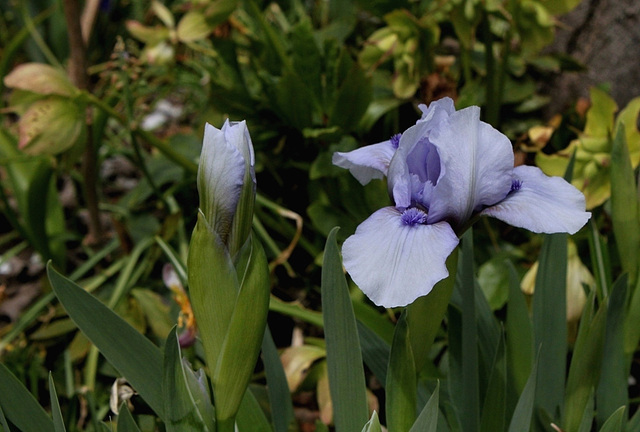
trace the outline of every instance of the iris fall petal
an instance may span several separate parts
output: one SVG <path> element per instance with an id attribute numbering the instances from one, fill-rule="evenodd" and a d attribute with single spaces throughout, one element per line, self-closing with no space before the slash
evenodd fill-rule
<path id="1" fill-rule="evenodd" d="M 377 211 L 359 225 L 355 233 L 346 240 L 342 249 L 344 264 L 354 281 L 360 288 L 374 303 L 387 307 L 404 306 L 429 293 L 437 282 L 447 277 L 448 273 L 445 263 L 447 258 L 455 248 L 459 241 L 449 224 L 445 222 L 427 225 L 423 224 L 408 225 L 403 222 L 400 212 L 393 207 L 386 207 Z"/>
<path id="2" fill-rule="evenodd" d="M 538 167 L 520 166 L 513 169 L 513 174 L 517 183 L 517 188 L 498 204 L 483 210 L 481 214 L 497 218 L 514 226 L 524 228 L 537 233 L 548 233 L 567 232 L 574 235 L 589 219 L 592 213 L 585 211 L 585 197 L 580 191 L 560 177 L 547 177 Z"/>

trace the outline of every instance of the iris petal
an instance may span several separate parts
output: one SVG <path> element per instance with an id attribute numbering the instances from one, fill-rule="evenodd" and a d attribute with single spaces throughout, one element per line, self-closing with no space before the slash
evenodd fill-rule
<path id="1" fill-rule="evenodd" d="M 359 225 L 355 233 L 344 242 L 342 250 L 344 265 L 354 281 L 367 296 L 377 305 L 387 307 L 404 306 L 429 293 L 437 282 L 447 277 L 448 273 L 445 263 L 447 258 L 457 245 L 459 241 L 449 224 L 445 222 L 429 225 L 418 224 L 408 225 L 403 222 L 400 212 L 393 207 L 386 207 L 377 211 Z"/>
<path id="2" fill-rule="evenodd" d="M 482 211 L 481 214 L 497 218 L 514 226 L 524 228 L 537 233 L 548 233 L 567 232 L 574 235 L 589 219 L 592 214 L 585 211 L 585 197 L 580 191 L 560 177 L 547 177 L 538 167 L 520 166 L 513 169 L 513 174 L 519 183 L 519 187 L 508 195 L 503 201 Z"/>
<path id="3" fill-rule="evenodd" d="M 431 133 L 430 140 L 437 148 L 441 163 L 442 171 L 433 192 L 429 208 L 429 224 L 447 219 L 458 225 L 462 224 L 483 207 L 495 204 L 504 198 L 510 190 L 512 182 L 511 173 L 514 161 L 512 146 L 508 138 L 486 123 L 479 121 L 480 111 L 479 107 L 470 107 L 454 113 Z"/>
<path id="4" fill-rule="evenodd" d="M 332 158 L 333 164 L 343 168 L 349 169 L 351 173 L 361 184 L 365 185 L 373 179 L 382 179 L 387 173 L 389 164 L 395 152 L 395 148 L 390 139 L 383 142 L 359 148 L 349 152 L 335 152 Z"/>
<path id="5" fill-rule="evenodd" d="M 222 130 L 216 128 L 207 123 L 205 127 L 203 146 L 200 159 L 197 182 L 201 208 L 210 226 L 221 238 L 225 242 L 231 228 L 231 225 L 242 189 L 245 172 L 245 162 L 241 152 L 236 145 L 228 141 L 225 136 L 225 125 Z M 243 128 L 238 124 L 239 129 Z"/>

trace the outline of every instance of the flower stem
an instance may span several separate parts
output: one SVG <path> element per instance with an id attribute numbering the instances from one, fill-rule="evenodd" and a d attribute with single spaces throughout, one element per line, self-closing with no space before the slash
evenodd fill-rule
<path id="1" fill-rule="evenodd" d="M 68 75 L 75 86 L 88 92 L 89 88 L 89 80 L 87 69 L 86 47 L 83 39 L 80 21 L 81 12 L 78 0 L 64 0 L 63 6 L 69 40 L 70 54 Z M 87 124 L 86 144 L 82 160 L 82 169 L 84 180 L 84 191 L 86 204 L 89 215 L 89 219 L 87 240 L 89 244 L 101 244 L 103 240 L 103 231 L 100 219 L 97 188 L 97 157 L 91 131 L 91 126 Z"/>

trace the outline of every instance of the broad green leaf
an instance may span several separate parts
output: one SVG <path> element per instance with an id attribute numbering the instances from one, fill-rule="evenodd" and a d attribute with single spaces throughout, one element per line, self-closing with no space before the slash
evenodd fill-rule
<path id="1" fill-rule="evenodd" d="M 220 352 L 218 361 L 212 377 L 217 419 L 223 422 L 233 419 L 239 407 L 252 375 L 262 343 L 266 324 L 270 294 L 269 283 L 269 271 L 267 259 L 261 244 L 251 236 L 248 245 L 251 252 L 247 261 L 246 272 L 242 275 L 240 282 L 240 289 L 225 339 Z"/>
<path id="2" fill-rule="evenodd" d="M 118 418 L 117 423 L 117 428 L 118 432 L 141 432 L 126 404 L 123 402 L 119 410 Z"/>
<path id="3" fill-rule="evenodd" d="M 313 97 L 309 88 L 299 75 L 287 69 L 280 78 L 275 88 L 275 104 L 274 108 L 279 112 L 282 118 L 292 127 L 301 130 L 312 126 L 312 106 L 309 102 Z"/>
<path id="4" fill-rule="evenodd" d="M 66 432 L 66 430 L 63 419 L 56 391 L 55 386 L 51 372 L 49 372 L 49 388 L 51 408 L 53 420 L 54 430 L 56 432 Z"/>
<path id="5" fill-rule="evenodd" d="M 518 276 L 513 265 L 509 261 L 509 299 L 507 307 L 506 328 L 506 350 L 508 369 L 513 380 L 515 388 L 518 393 L 522 392 L 530 375 L 533 359 L 533 337 L 531 321 L 529 317 L 529 312 L 524 295 L 521 290 Z"/>
<path id="6" fill-rule="evenodd" d="M 622 432 L 624 429 L 624 419 L 625 415 L 626 407 L 623 406 L 614 412 L 607 420 L 599 431 L 600 432 Z"/>
<path id="7" fill-rule="evenodd" d="M 538 367 L 539 353 L 538 356 L 532 367 L 530 375 L 519 398 L 509 425 L 508 432 L 516 432 L 529 431 L 530 429 L 536 396 L 536 384 L 538 380 Z"/>
<path id="8" fill-rule="evenodd" d="M 407 313 L 405 309 L 397 322 L 391 349 L 387 371 L 386 394 L 387 427 L 393 431 L 406 432 L 410 430 L 416 419 L 417 389 L 417 378 L 410 337 L 407 321 Z"/>
<path id="9" fill-rule="evenodd" d="M 131 294 L 137 301 L 146 318 L 147 323 L 155 335 L 163 339 L 167 337 L 174 323 L 169 314 L 169 307 L 163 300 L 162 296 L 148 289 L 132 289 Z"/>
<path id="10" fill-rule="evenodd" d="M 65 98 L 51 96 L 34 102 L 19 120 L 19 147 L 28 154 L 35 155 L 54 155 L 65 151 L 72 147 L 81 137 L 84 132 L 85 120 L 85 113 L 84 106 Z"/>
<path id="11" fill-rule="evenodd" d="M 598 382 L 601 365 L 607 315 L 607 307 L 600 307 L 597 312 L 593 313 L 595 293 L 592 292 L 583 313 L 577 338 L 574 348 L 567 381 L 564 405 L 564 425 L 567 431 L 572 432 L 578 430 L 591 395 Z"/>
<path id="12" fill-rule="evenodd" d="M 640 97 L 636 97 L 630 101 L 624 109 L 620 111 L 616 119 L 615 126 L 616 130 L 621 124 L 625 124 L 625 137 L 632 167 L 636 168 L 640 162 L 640 132 L 637 127 L 637 122 L 640 111 Z"/>
<path id="13" fill-rule="evenodd" d="M 0 397 L 0 406 L 7 419 L 10 421 L 23 432 L 38 432 L 55 431 L 54 424 L 51 419 L 29 391 L 24 386 L 7 368 L 3 363 L 0 363 Z"/>
<path id="14" fill-rule="evenodd" d="M 160 418 L 164 418 L 164 413 L 162 395 L 162 367 L 163 357 L 161 352 L 155 345 L 97 299 L 77 285 L 57 272 L 49 262 L 47 266 L 47 273 L 53 289 L 60 302 L 81 331 L 93 342 L 104 356 L 128 381 Z"/>
<path id="15" fill-rule="evenodd" d="M 354 63 L 346 78 L 341 84 L 329 113 L 329 124 L 340 126 L 346 133 L 356 128 L 366 111 L 372 98 L 372 87 L 371 80 L 358 65 Z"/>
<path id="16" fill-rule="evenodd" d="M 290 37 L 292 53 L 291 54 L 293 67 L 296 73 L 307 85 L 310 90 L 311 99 L 304 101 L 308 104 L 317 112 L 323 112 L 321 105 L 323 95 L 322 92 L 322 74 L 323 70 L 322 55 L 319 49 L 317 41 L 314 36 L 313 27 L 311 20 L 304 17 L 301 21 L 292 27 Z"/>
<path id="17" fill-rule="evenodd" d="M 591 87 L 590 92 L 591 105 L 586 116 L 586 123 L 584 133 L 586 136 L 599 137 L 607 137 L 613 132 L 614 120 L 614 115 L 618 108 L 614 100 L 604 91 L 596 87 Z"/>
<path id="18" fill-rule="evenodd" d="M 631 164 L 625 138 L 625 125 L 621 124 L 615 133 L 611 155 L 611 215 L 616 243 L 623 270 L 629 273 L 629 281 L 632 287 L 636 283 L 638 271 L 638 264 L 640 253 L 640 226 L 638 197 L 636 189 L 636 181 L 633 168 Z"/>
<path id="19" fill-rule="evenodd" d="M 215 432 L 215 414 L 209 398 L 206 377 L 202 376 L 203 382 L 198 382 L 187 362 L 181 359 L 181 353 L 175 326 L 170 332 L 167 338 L 164 349 L 163 394 L 165 413 L 165 426 L 169 432 L 173 431 L 178 432 L 186 431 Z"/>
<path id="20" fill-rule="evenodd" d="M 429 294 L 418 298 L 411 304 L 407 306 L 407 319 L 416 369 L 417 372 L 421 371 L 428 359 L 428 355 L 432 344 L 440 328 L 455 285 L 455 276 L 458 265 L 458 249 L 457 247 L 447 259 L 446 264 L 449 273 L 449 277 L 437 283 Z"/>
<path id="21" fill-rule="evenodd" d="M 503 431 L 506 425 L 507 389 L 507 366 L 505 348 L 505 339 L 503 334 L 499 342 L 498 348 L 496 351 L 492 369 L 485 393 L 480 424 L 480 430 L 488 432 L 497 431 Z"/>
<path id="22" fill-rule="evenodd" d="M 536 404 L 546 411 L 553 418 L 564 400 L 567 344 L 566 306 L 567 238 L 567 234 L 552 234 L 545 236 L 540 254 L 538 272 L 536 277 L 535 292 L 533 299 L 533 316 L 534 346 L 540 347 L 538 366 L 542 373 L 538 375 L 536 387 Z"/>
<path id="23" fill-rule="evenodd" d="M 177 38 L 182 42 L 187 43 L 205 39 L 214 28 L 207 22 L 206 18 L 202 12 L 197 10 L 189 10 L 180 20 L 176 29 Z"/>
<path id="24" fill-rule="evenodd" d="M 4 77 L 4 83 L 7 87 L 24 90 L 42 95 L 74 96 L 78 94 L 79 90 L 71 83 L 64 70 L 46 64 L 38 63 L 23 63 L 14 69 Z"/>
<path id="25" fill-rule="evenodd" d="M 362 432 L 382 432 L 382 428 L 379 421 L 378 415 L 376 411 L 374 411 L 370 419 L 365 425 L 362 430 Z"/>
<path id="26" fill-rule="evenodd" d="M 597 388 L 596 397 L 598 408 L 596 417 L 599 425 L 603 425 L 607 418 L 611 415 L 621 406 L 628 404 L 627 388 L 628 384 L 627 363 L 624 352 L 624 322 L 628 279 L 625 273 L 614 284 L 606 305 L 607 309 L 606 327 L 600 378 Z"/>
<path id="27" fill-rule="evenodd" d="M 437 432 L 439 409 L 438 410 L 439 403 L 439 381 L 431 396 L 413 425 L 409 432 Z"/>
<path id="28" fill-rule="evenodd" d="M 287 432 L 290 424 L 294 418 L 293 406 L 291 396 L 282 364 L 268 326 L 266 326 L 262 346 L 262 356 L 264 365 L 273 422 L 275 432 Z"/>
<path id="29" fill-rule="evenodd" d="M 342 432 L 359 432 L 368 419 L 368 412 L 363 365 L 355 318 L 341 261 L 336 241 L 337 227 L 330 232 L 326 243 L 323 262 L 321 287 L 322 295 L 322 303 L 329 375 L 330 391 L 334 409 L 334 422 L 336 429 Z"/>
<path id="30" fill-rule="evenodd" d="M 547 9 L 550 14 L 557 15 L 561 15 L 567 13 L 573 9 L 580 4 L 580 0 L 541 0 L 540 3 Z"/>
<path id="31" fill-rule="evenodd" d="M 223 344 L 233 312 L 239 288 L 236 271 L 226 248 L 217 234 L 211 231 L 203 214 L 199 212 L 197 222 L 193 232 L 189 249 L 188 264 L 189 291 L 192 308 L 199 328 L 208 330 L 199 334 L 204 346 L 207 365 L 211 374 L 216 370 Z"/>
<path id="32" fill-rule="evenodd" d="M 272 432 L 271 426 L 258 401 L 251 390 L 247 388 L 239 408 L 236 422 L 239 432 Z M 271 415 L 275 415 L 273 410 Z M 275 408 L 273 404 L 271 409 Z M 273 421 L 277 421 L 275 417 Z"/>

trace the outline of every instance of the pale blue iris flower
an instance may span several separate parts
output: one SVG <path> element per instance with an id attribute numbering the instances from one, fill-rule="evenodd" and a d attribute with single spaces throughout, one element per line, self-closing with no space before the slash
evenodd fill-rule
<path id="1" fill-rule="evenodd" d="M 561 177 L 547 177 L 538 167 L 524 166 L 514 167 L 513 148 L 508 138 L 488 124 L 479 120 L 480 108 L 472 107 L 456 111 L 451 98 L 444 98 L 426 107 L 421 104 L 422 118 L 400 136 L 394 136 L 390 140 L 345 153 L 334 153 L 333 163 L 348 170 L 364 185 L 372 179 L 387 176 L 388 191 L 396 206 L 381 208 L 359 225 L 355 233 L 346 240 L 342 248 L 344 265 L 354 281 L 376 305 L 388 307 L 404 306 L 429 293 L 437 282 L 447 277 L 446 260 L 459 243 L 459 237 L 477 217 L 485 215 L 494 217 L 515 226 L 525 228 L 537 233 L 576 232 L 590 219 L 590 213 L 586 212 L 584 195 Z"/>

